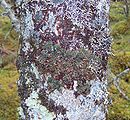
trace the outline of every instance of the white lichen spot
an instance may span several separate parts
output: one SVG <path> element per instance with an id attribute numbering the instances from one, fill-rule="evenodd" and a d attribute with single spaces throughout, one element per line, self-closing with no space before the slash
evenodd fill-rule
<path id="1" fill-rule="evenodd" d="M 58 30 L 59 29 L 57 29 L 60 23 L 60 21 L 58 21 L 55 23 L 54 32 L 56 35 L 57 37 L 59 35 Z"/>
<path id="2" fill-rule="evenodd" d="M 108 94 L 106 86 L 107 86 L 107 81 L 100 82 L 100 80 L 96 81 L 91 81 L 91 82 L 92 87 L 91 85 L 90 95 L 94 98 L 92 99 L 100 100 L 104 100 L 102 99 L 107 100 Z M 107 99 L 104 99 L 105 98 Z"/>
<path id="3" fill-rule="evenodd" d="M 22 51 L 25 53 L 26 56 L 29 50 L 32 51 L 32 49 L 30 43 L 28 43 L 27 41 L 23 43 Z"/>
<path id="4" fill-rule="evenodd" d="M 26 81 L 26 85 L 28 85 L 30 83 L 30 79 L 27 79 Z"/>
<path id="5" fill-rule="evenodd" d="M 40 79 L 40 75 L 35 65 L 35 64 L 32 63 L 31 65 L 32 69 L 32 72 L 35 74 L 36 78 L 36 79 Z"/>
<path id="6" fill-rule="evenodd" d="M 18 111 L 20 116 L 20 118 L 25 119 L 25 116 L 22 108 L 20 107 L 18 107 Z"/>
<path id="7" fill-rule="evenodd" d="M 51 119 L 55 118 L 55 116 L 53 112 L 49 112 L 46 107 L 41 105 L 41 101 L 39 100 L 38 93 L 35 91 L 33 91 L 25 102 L 28 107 L 28 114 L 30 115 L 31 119 L 29 120 L 53 120 Z"/>
<path id="8" fill-rule="evenodd" d="M 49 24 L 49 28 L 50 28 L 53 33 L 54 31 L 54 27 L 55 17 L 52 11 L 51 13 L 50 11 L 49 16 L 48 22 Z"/>
<path id="9" fill-rule="evenodd" d="M 55 17 L 53 13 L 54 12 L 49 12 L 48 21 L 43 25 L 41 29 L 39 29 L 41 33 L 44 33 L 46 29 L 47 30 L 48 27 L 51 31 L 52 32 L 54 32 L 55 28 L 54 29 L 55 23 Z"/>
<path id="10" fill-rule="evenodd" d="M 74 81 L 74 83 L 73 87 L 74 91 L 77 91 L 77 85 L 78 87 L 77 81 Z"/>
<path id="11" fill-rule="evenodd" d="M 50 73 L 46 73 L 45 76 L 46 80 L 48 80 L 48 78 L 52 77 Z"/>
<path id="12" fill-rule="evenodd" d="M 25 53 L 30 49 L 30 43 L 26 42 L 24 42 L 24 45 L 22 49 Z"/>
<path id="13" fill-rule="evenodd" d="M 22 36 L 23 36 L 23 39 L 29 39 L 32 34 L 33 36 L 34 24 L 34 23 L 32 19 L 33 18 L 31 13 L 28 11 L 26 11 L 26 15 L 24 19 L 25 26 L 22 28 L 24 28 Z"/>

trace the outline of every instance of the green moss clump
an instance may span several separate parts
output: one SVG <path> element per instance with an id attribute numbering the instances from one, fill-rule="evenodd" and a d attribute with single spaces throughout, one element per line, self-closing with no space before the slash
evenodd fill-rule
<path id="1" fill-rule="evenodd" d="M 124 21 L 121 21 L 112 26 L 112 30 L 111 35 L 115 37 L 116 36 L 120 35 L 121 34 L 125 34 L 128 30 L 130 27 L 129 22 L 128 24 L 127 20 L 122 20 Z"/>
<path id="2" fill-rule="evenodd" d="M 109 110 L 108 116 L 108 120 L 130 120 L 130 102 L 122 98 L 121 97 L 120 93 L 119 93 L 115 87 L 115 86 L 112 85 L 109 90 L 112 101 L 112 105 L 110 105 L 108 110 Z M 130 83 L 127 83 L 124 81 L 122 79 L 120 85 L 121 87 L 128 96 L 130 97 L 130 90 L 129 92 L 130 87 Z"/>
<path id="3" fill-rule="evenodd" d="M 124 5 L 120 2 L 113 2 L 111 3 L 110 16 L 110 21 L 113 22 L 117 22 L 123 20 L 125 17 L 123 6 Z"/>
<path id="4" fill-rule="evenodd" d="M 109 64 L 113 73 L 117 74 L 128 68 L 130 68 L 130 52 L 121 52 L 117 54 L 114 55 L 116 56 L 111 57 L 109 61 L 110 64 Z"/>
<path id="5" fill-rule="evenodd" d="M 110 58 L 109 60 L 109 64 L 112 72 L 113 73 L 116 75 L 120 73 L 125 70 L 125 69 L 130 68 L 130 52 L 121 52 L 117 54 L 115 54 L 115 56 Z M 125 82 L 129 84 L 130 84 L 130 74 L 125 75 L 124 77 L 122 77 Z"/>
<path id="6" fill-rule="evenodd" d="M 19 105 L 19 99 L 17 93 L 16 80 L 18 79 L 18 75 L 17 71 L 1 70 L 0 71 L 0 120 L 17 120 L 18 118 L 18 114 L 17 109 Z"/>

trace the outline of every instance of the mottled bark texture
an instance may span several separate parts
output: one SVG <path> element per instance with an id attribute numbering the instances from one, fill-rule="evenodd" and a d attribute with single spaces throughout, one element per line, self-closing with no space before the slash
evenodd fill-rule
<path id="1" fill-rule="evenodd" d="M 20 21 L 20 29 L 21 33 L 20 44 L 20 49 L 18 58 L 17 63 L 17 67 L 20 73 L 20 77 L 18 81 L 18 89 L 19 95 L 21 99 L 20 116 L 21 120 L 106 120 L 107 105 L 107 101 L 108 93 L 106 88 L 107 84 L 106 75 L 106 71 L 108 56 L 109 51 L 111 43 L 108 26 L 109 20 L 109 14 L 110 0 L 16 0 L 14 10 L 15 8 L 15 13 Z"/>

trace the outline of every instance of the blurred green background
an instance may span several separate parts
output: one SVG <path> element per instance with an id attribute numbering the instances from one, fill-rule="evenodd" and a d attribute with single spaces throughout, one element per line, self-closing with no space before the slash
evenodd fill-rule
<path id="1" fill-rule="evenodd" d="M 18 36 L 20 36 L 16 34 L 14 30 L 12 30 L 10 20 L 6 17 L 0 16 L 0 120 L 17 120 L 18 118 L 18 113 L 17 109 L 19 105 L 19 101 L 16 82 L 18 80 L 18 76 L 19 76 L 15 66 L 15 63 L 19 46 L 19 41 Z M 110 27 L 112 38 L 113 36 L 112 51 L 113 55 L 110 56 L 108 66 L 111 71 L 116 75 L 128 68 L 130 68 L 130 18 L 130 14 L 127 14 L 127 8 L 128 6 L 130 10 L 130 5 L 126 6 L 125 2 L 120 0 L 121 1 L 116 2 L 112 1 L 111 3 L 110 16 Z M 109 107 L 108 116 L 108 120 L 130 120 L 130 101 L 128 101 L 122 98 L 122 97 L 119 93 L 116 88 L 112 83 L 109 87 L 110 96 L 110 100 L 112 100 L 112 104 Z M 120 85 L 123 90 L 130 98 L 130 74 L 125 75 L 122 79 L 121 77 Z M 2 8 L 0 8 L 0 14 L 3 12 Z"/>

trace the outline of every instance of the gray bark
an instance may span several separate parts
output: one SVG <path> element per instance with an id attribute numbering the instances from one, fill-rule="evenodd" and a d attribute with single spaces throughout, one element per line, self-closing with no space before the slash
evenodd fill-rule
<path id="1" fill-rule="evenodd" d="M 15 14 L 20 22 L 20 30 L 21 34 L 20 45 L 21 45 L 17 62 L 17 67 L 20 73 L 20 77 L 18 81 L 18 90 L 20 98 L 21 98 L 20 117 L 21 120 L 105 120 L 107 111 L 107 96 L 108 98 L 106 73 L 108 56 L 110 52 L 111 39 L 109 33 L 109 16 L 110 0 L 15 0 Z"/>
<path id="2" fill-rule="evenodd" d="M 127 19 L 129 16 L 129 4 L 128 0 L 124 0 L 125 6 L 124 11 Z"/>

